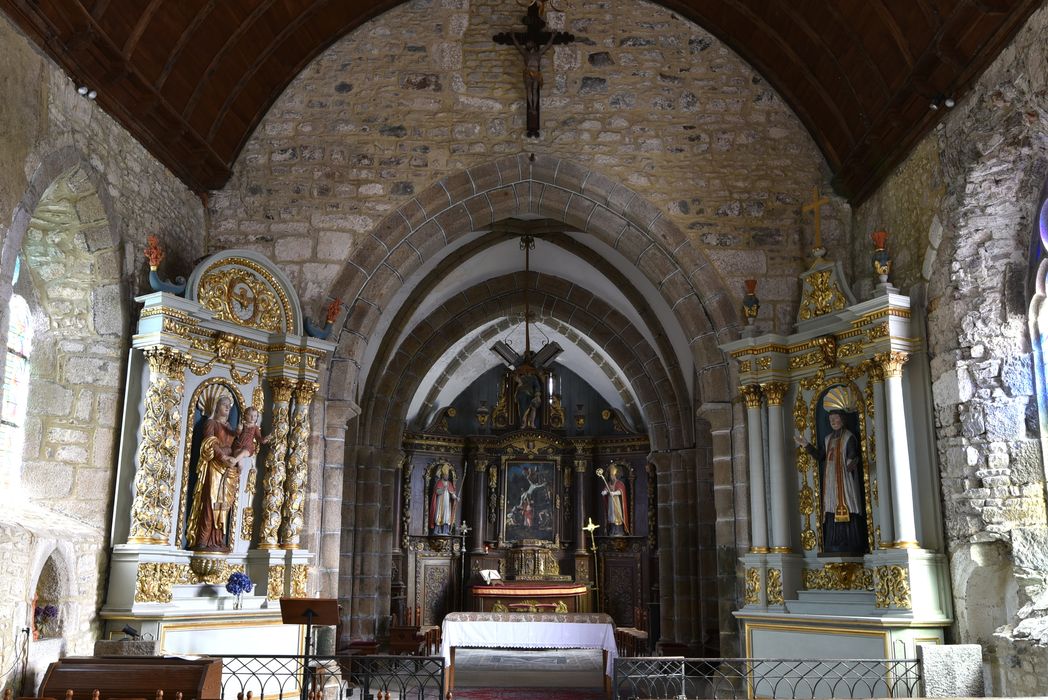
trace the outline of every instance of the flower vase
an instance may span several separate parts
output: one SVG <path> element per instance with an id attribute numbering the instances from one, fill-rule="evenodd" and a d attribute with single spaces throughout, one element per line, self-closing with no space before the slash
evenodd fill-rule
<path id="1" fill-rule="evenodd" d="M 243 593 L 238 593 L 235 597 L 233 608 L 234 610 L 238 610 L 242 609 L 243 601 Z"/>
<path id="2" fill-rule="evenodd" d="M 886 248 L 886 242 L 888 235 L 887 231 L 880 230 L 869 234 L 873 242 L 875 249 L 871 259 L 873 270 L 878 276 L 881 284 L 887 284 L 888 276 L 891 270 L 893 260 Z"/>
<path id="3" fill-rule="evenodd" d="M 746 292 L 743 298 L 742 303 L 744 316 L 748 325 L 752 325 L 759 312 L 760 306 L 759 300 L 756 295 L 757 279 L 746 279 L 744 282 Z"/>

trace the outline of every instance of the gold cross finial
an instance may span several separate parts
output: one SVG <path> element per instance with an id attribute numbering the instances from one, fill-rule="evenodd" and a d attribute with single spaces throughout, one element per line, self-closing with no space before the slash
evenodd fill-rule
<path id="1" fill-rule="evenodd" d="M 587 516 L 587 525 L 583 529 L 589 532 L 592 536 L 594 531 L 600 527 L 600 526 L 593 522 L 591 517 Z"/>
<path id="2" fill-rule="evenodd" d="M 819 189 L 817 186 L 813 188 L 813 201 L 802 205 L 802 212 L 806 213 L 810 211 L 814 213 L 814 248 L 818 249 L 822 248 L 820 207 L 830 202 L 829 198 L 824 196 L 820 196 Z"/>

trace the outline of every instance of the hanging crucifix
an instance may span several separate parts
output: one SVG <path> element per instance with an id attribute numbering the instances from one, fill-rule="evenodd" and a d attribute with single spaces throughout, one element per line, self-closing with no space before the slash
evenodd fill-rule
<path id="1" fill-rule="evenodd" d="M 539 137 L 540 113 L 539 109 L 541 88 L 543 83 L 541 68 L 542 56 L 554 45 L 561 45 L 573 42 L 575 38 L 573 34 L 560 31 L 547 31 L 545 17 L 548 0 L 534 0 L 527 6 L 527 14 L 521 19 L 527 29 L 523 32 L 502 32 L 493 36 L 495 43 L 502 45 L 511 45 L 517 48 L 524 61 L 523 73 L 526 96 L 526 137 Z"/>

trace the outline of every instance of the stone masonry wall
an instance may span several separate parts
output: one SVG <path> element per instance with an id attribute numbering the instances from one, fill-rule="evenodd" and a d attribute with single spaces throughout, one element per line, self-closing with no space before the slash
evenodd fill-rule
<path id="1" fill-rule="evenodd" d="M 620 3 L 612 10 L 598 2 L 574 2 L 566 15 L 550 12 L 550 26 L 575 33 L 580 38 L 572 45 L 555 47 L 545 56 L 541 139 L 524 139 L 522 60 L 516 50 L 492 43 L 494 32 L 521 29 L 519 6 L 493 0 L 416 0 L 381 15 L 338 42 L 303 71 L 272 108 L 242 152 L 229 185 L 212 199 L 213 249 L 244 245 L 269 255 L 290 273 L 310 313 L 319 313 L 323 297 L 357 245 L 386 215 L 443 176 L 510 154 L 532 152 L 566 158 L 616 179 L 657 205 L 711 257 L 727 291 L 741 299 L 743 278 L 759 277 L 763 322 L 785 331 L 791 319 L 799 269 L 800 205 L 826 177 L 824 161 L 801 124 L 764 80 L 712 36 L 660 6 L 644 2 Z M 844 243 L 845 231 L 839 216 L 831 215 L 826 234 L 832 251 Z"/>
<path id="2" fill-rule="evenodd" d="M 1040 448 L 1027 319 L 1029 296 L 1025 286 L 1038 197 L 1048 176 L 1048 51 L 1043 38 L 1048 30 L 1048 8 L 1041 9 L 935 131 L 872 199 L 855 213 L 857 241 L 872 227 L 898 227 L 893 248 L 903 253 L 897 279 L 903 287 L 928 278 L 929 340 L 942 497 L 956 614 L 954 641 L 983 643 L 991 669 L 995 695 L 1044 695 L 1048 690 L 1042 670 L 1048 665 L 1048 531 L 1045 508 L 1045 462 Z M 867 240 L 859 260 L 871 251 Z"/>
<path id="3" fill-rule="evenodd" d="M 30 410 L 21 490 L 3 489 L 0 500 L 0 608 L 8 612 L 0 633 L 0 669 L 11 666 L 16 629 L 28 625 L 36 578 L 50 550 L 62 549 L 69 585 L 63 605 L 63 640 L 30 643 L 30 659 L 34 668 L 64 653 L 89 654 L 100 629 L 96 614 L 103 602 L 118 425 L 134 295 L 144 292 L 147 269 L 142 254 L 147 234 L 156 233 L 170 252 L 163 269 L 166 275 L 186 274 L 190 262 L 204 252 L 204 211 L 199 200 L 95 104 L 77 95 L 74 83 L 0 14 L 0 81 L 5 97 L 0 103 L 0 237 L 3 248 L 0 282 L 0 327 L 5 335 L 15 256 L 24 255 L 19 291 L 30 300 L 41 336 L 32 363 Z"/>

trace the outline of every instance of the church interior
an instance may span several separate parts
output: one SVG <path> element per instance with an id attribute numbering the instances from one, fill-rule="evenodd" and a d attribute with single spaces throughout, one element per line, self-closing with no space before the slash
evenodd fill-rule
<path id="1" fill-rule="evenodd" d="M 3 336 L 0 503 L 0 683 L 7 689 L 64 656 L 88 655 L 132 625 L 169 654 L 298 653 L 299 628 L 281 624 L 281 597 L 338 599 L 337 631 L 318 633 L 318 649 L 393 648 L 454 614 L 607 615 L 647 653 L 690 657 L 915 658 L 921 645 L 979 645 L 988 695 L 1048 695 L 1048 393 L 1042 340 L 1048 333 L 1048 4 L 1038 0 L 984 0 L 768 3 L 745 0 L 460 0 L 145 2 L 0 0 L 0 332 Z"/>

